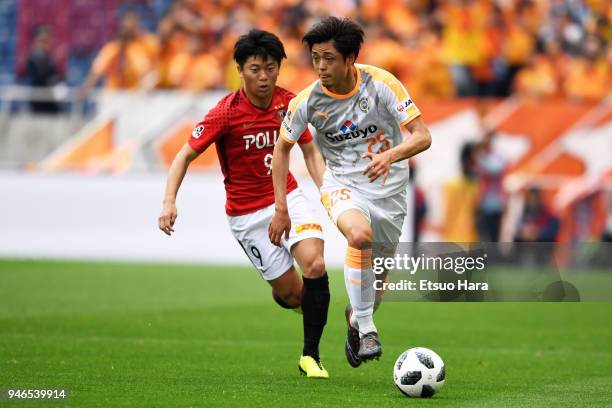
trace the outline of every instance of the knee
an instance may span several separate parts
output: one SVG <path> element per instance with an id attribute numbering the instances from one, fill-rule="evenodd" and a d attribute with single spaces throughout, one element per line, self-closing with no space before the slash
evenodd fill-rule
<path id="1" fill-rule="evenodd" d="M 308 265 L 303 265 L 302 271 L 303 275 L 307 278 L 313 279 L 322 277 L 325 273 L 325 265 L 324 260 L 322 256 L 316 256 L 311 259 L 307 264 Z"/>
<path id="2" fill-rule="evenodd" d="M 347 236 L 348 245 L 353 248 L 362 249 L 369 248 L 371 243 L 372 234 L 371 232 L 371 228 L 367 227 L 359 226 L 354 226 L 349 229 Z"/>

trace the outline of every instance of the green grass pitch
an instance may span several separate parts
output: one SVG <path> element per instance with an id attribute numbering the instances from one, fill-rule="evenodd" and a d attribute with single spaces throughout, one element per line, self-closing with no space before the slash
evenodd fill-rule
<path id="1" fill-rule="evenodd" d="M 96 407 L 366 407 L 370 408 L 419 406 L 438 407 L 563 407 L 612 405 L 612 303 L 385 303 L 375 317 L 385 349 L 382 359 L 353 370 L 345 361 L 343 346 L 345 331 L 343 311 L 347 299 L 340 271 L 330 271 L 332 302 L 321 350 L 323 361 L 332 378 L 328 381 L 310 381 L 298 375 L 297 362 L 301 349 L 301 316 L 276 306 L 270 295 L 270 290 L 253 269 L 240 267 L 25 261 L 0 261 L 0 388 L 30 388 L 67 387 L 70 391 L 69 401 L 47 406 Z M 421 345 L 437 351 L 447 363 L 447 381 L 440 393 L 428 400 L 407 399 L 398 392 L 392 382 L 392 365 L 403 349 Z M 0 402 L 0 406 L 30 406 L 23 403 L 13 404 Z"/>

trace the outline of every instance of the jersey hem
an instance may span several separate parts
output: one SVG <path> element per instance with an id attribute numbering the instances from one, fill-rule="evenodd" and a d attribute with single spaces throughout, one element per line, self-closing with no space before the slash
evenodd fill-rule
<path id="1" fill-rule="evenodd" d="M 266 202 L 266 204 L 264 205 L 259 206 L 255 208 L 242 211 L 233 211 L 227 208 L 227 204 L 225 208 L 226 215 L 234 217 L 239 216 L 241 216 L 249 214 L 254 213 L 272 205 L 276 202 L 273 198 L 270 202 Z M 291 193 L 297 189 L 298 188 L 297 181 L 296 183 L 293 187 L 289 188 L 288 188 L 286 193 L 287 195 Z"/>

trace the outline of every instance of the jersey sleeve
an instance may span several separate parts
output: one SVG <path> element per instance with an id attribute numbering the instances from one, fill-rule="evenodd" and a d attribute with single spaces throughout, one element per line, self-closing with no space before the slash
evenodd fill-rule
<path id="1" fill-rule="evenodd" d="M 377 86 L 381 99 L 389 112 L 395 119 L 401 128 L 417 117 L 422 114 L 412 100 L 408 92 L 401 82 L 391 73 L 386 72 L 378 82 Z"/>
<path id="2" fill-rule="evenodd" d="M 308 130 L 307 124 L 306 105 L 307 98 L 302 98 L 299 96 L 293 98 L 289 104 L 287 112 L 282 122 L 280 130 L 280 137 L 292 144 L 299 140 L 301 144 L 312 140 L 312 136 Z M 311 140 L 306 141 L 309 137 Z"/>
<path id="3" fill-rule="evenodd" d="M 301 135 L 297 140 L 298 144 L 306 144 L 312 142 L 313 138 L 311 133 L 306 124 L 305 129 Z M 288 90 L 281 88 L 283 93 L 283 99 L 285 104 L 289 107 L 291 106 L 291 102 L 296 96 L 294 93 Z M 286 112 L 285 116 L 288 114 Z"/>
<path id="4" fill-rule="evenodd" d="M 224 106 L 220 104 L 209 111 L 205 118 L 195 126 L 189 138 L 188 143 L 193 149 L 199 153 L 201 153 L 207 149 L 210 145 L 218 140 L 225 132 L 227 125 L 229 114 Z"/>

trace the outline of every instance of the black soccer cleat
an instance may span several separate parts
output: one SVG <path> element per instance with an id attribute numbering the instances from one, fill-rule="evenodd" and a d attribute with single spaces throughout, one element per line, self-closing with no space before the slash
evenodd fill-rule
<path id="1" fill-rule="evenodd" d="M 361 364 L 361 360 L 358 354 L 360 345 L 359 331 L 353 328 L 350 323 L 350 319 L 352 310 L 350 303 L 345 310 L 345 316 L 347 323 L 348 327 L 347 334 L 347 338 L 345 342 L 345 352 L 348 363 L 354 368 L 358 368 Z"/>
<path id="2" fill-rule="evenodd" d="M 358 355 L 361 361 L 365 362 L 372 359 L 379 359 L 382 354 L 382 346 L 379 339 L 377 332 L 371 332 L 366 334 L 361 338 L 360 343 Z"/>

